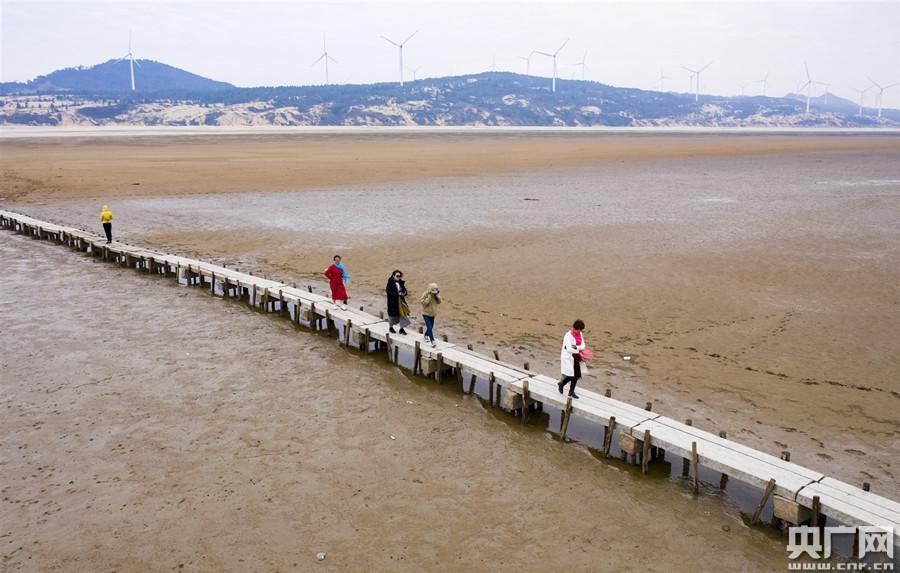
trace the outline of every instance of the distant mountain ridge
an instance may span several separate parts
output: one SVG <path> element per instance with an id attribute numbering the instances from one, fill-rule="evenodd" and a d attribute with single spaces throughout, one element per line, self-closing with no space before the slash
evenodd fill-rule
<path id="1" fill-rule="evenodd" d="M 39 77 L 27 83 L 18 83 L 0 84 L 0 93 L 20 92 L 46 93 L 57 92 L 98 93 L 127 93 L 131 92 L 130 75 L 130 62 L 126 59 L 107 61 L 93 66 L 61 69 Z M 135 59 L 136 88 L 141 94 L 168 91 L 218 91 L 236 88 L 232 84 L 209 79 L 193 73 L 153 60 Z"/>
<path id="2" fill-rule="evenodd" d="M 417 80 L 400 87 L 397 83 L 239 88 L 150 60 L 136 60 L 136 92 L 130 90 L 129 61 L 112 60 L 91 67 L 61 69 L 26 83 L 0 84 L 0 124 L 51 125 L 374 125 L 496 126 L 791 127 L 900 127 L 900 110 L 884 110 L 880 120 L 870 108 L 862 116 L 854 103 L 827 93 L 812 100 L 811 113 L 805 114 L 805 96 L 793 94 L 782 97 L 701 95 L 696 102 L 693 94 L 622 88 L 591 81 L 557 79 L 557 92 L 550 91 L 550 78 L 498 72 Z"/>

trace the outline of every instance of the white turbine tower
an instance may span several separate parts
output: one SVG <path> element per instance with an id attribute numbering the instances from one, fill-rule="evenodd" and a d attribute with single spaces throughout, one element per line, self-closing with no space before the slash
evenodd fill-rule
<path id="1" fill-rule="evenodd" d="M 135 80 L 134 67 L 136 63 L 140 69 L 140 64 L 134 60 L 132 49 L 132 34 L 133 33 L 129 32 L 129 44 L 128 53 L 124 56 L 113 63 L 117 63 L 125 60 L 129 60 L 130 68 L 131 91 L 134 92 L 136 89 L 135 84 Z"/>
<path id="2" fill-rule="evenodd" d="M 806 104 L 806 114 L 809 114 L 811 97 L 811 92 L 813 85 L 817 84 L 825 86 L 828 85 L 823 82 L 812 80 L 809 72 L 808 65 L 804 63 L 807 79 L 807 81 L 801 85 L 799 89 L 803 91 L 804 87 L 807 91 Z"/>
<path id="3" fill-rule="evenodd" d="M 557 57 L 560 52 L 570 39 L 567 38 L 559 48 L 553 53 L 549 53 L 535 50 L 536 53 L 547 56 L 552 58 L 553 62 L 552 92 L 555 93 L 556 89 L 557 69 Z"/>
<path id="4" fill-rule="evenodd" d="M 315 66 L 320 62 L 324 61 L 325 69 L 326 82 L 325 83 L 327 86 L 329 83 L 329 61 L 337 63 L 337 61 L 328 54 L 327 49 L 327 45 L 325 35 L 323 32 L 323 52 L 319 58 L 311 65 Z"/>
<path id="5" fill-rule="evenodd" d="M 586 63 L 586 59 L 587 51 L 585 51 L 585 52 L 581 60 L 573 65 L 577 66 L 581 66 L 581 79 L 585 81 L 585 70 L 589 68 L 588 67 Z"/>
<path id="6" fill-rule="evenodd" d="M 900 82 L 892 84 L 886 86 L 882 86 L 869 76 L 870 81 L 878 88 L 878 93 L 876 98 L 877 102 L 877 117 L 881 118 L 882 113 L 882 109 L 883 93 L 887 90 L 900 85 Z"/>
<path id="7" fill-rule="evenodd" d="M 402 42 L 398 43 L 382 35 L 381 38 L 397 47 L 399 51 L 399 60 L 400 82 L 401 88 L 404 84 L 403 77 L 403 72 L 404 68 L 403 63 L 403 48 L 410 39 L 417 34 L 418 30 L 414 32 Z"/>
<path id="8" fill-rule="evenodd" d="M 690 72 L 691 76 L 691 84 L 695 89 L 695 102 L 699 101 L 700 74 L 712 64 L 712 61 L 711 61 L 701 68 L 696 70 L 682 65 L 682 68 Z"/>
<path id="9" fill-rule="evenodd" d="M 413 81 L 417 81 L 417 73 L 420 68 L 421 70 L 421 67 L 407 67 L 407 70 L 411 72 L 413 77 Z"/>
<path id="10" fill-rule="evenodd" d="M 870 87 L 861 90 L 853 88 L 853 90 L 859 94 L 859 111 L 858 115 L 863 116 L 864 114 L 863 107 L 864 109 L 864 97 L 865 93 L 869 91 Z"/>
<path id="11" fill-rule="evenodd" d="M 659 83 L 659 91 L 664 93 L 665 89 L 665 80 L 668 79 L 672 79 L 666 76 L 665 75 L 663 69 L 660 69 L 660 75 L 658 79 Z"/>
<path id="12" fill-rule="evenodd" d="M 767 70 L 765 77 L 760 80 L 759 80 L 755 83 L 761 83 L 762 85 L 762 95 L 765 96 L 767 95 L 767 89 L 769 73 Z"/>
<path id="13" fill-rule="evenodd" d="M 533 50 L 527 57 L 519 56 L 518 55 L 518 59 L 523 60 L 526 62 L 526 75 L 530 75 L 530 64 L 531 58 L 535 51 Z"/>

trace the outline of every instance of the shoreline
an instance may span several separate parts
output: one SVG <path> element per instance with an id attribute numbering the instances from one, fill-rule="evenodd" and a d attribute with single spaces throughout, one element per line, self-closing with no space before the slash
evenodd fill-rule
<path id="1" fill-rule="evenodd" d="M 801 135 L 846 136 L 855 135 L 900 136 L 900 128 L 837 128 L 707 127 L 695 126 L 651 127 L 596 127 L 490 126 L 395 126 L 385 127 L 363 126 L 259 126 L 237 127 L 203 126 L 137 126 L 53 127 L 6 125 L 0 125 L 0 139 L 33 139 L 79 137 L 159 137 L 269 135 L 392 135 L 396 134 L 413 135 L 565 135 L 569 136 L 588 135 L 677 135 L 778 135 L 782 136 Z"/>

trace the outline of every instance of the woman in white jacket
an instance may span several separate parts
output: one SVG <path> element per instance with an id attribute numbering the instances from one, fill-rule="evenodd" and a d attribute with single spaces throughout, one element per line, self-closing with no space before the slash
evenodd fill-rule
<path id="1" fill-rule="evenodd" d="M 575 388 L 577 383 L 581 376 L 581 359 L 580 352 L 586 348 L 586 344 L 582 332 L 586 326 L 582 320 L 576 320 L 573 324 L 572 328 L 565 334 L 561 352 L 561 372 L 563 378 L 558 385 L 559 392 L 562 394 L 566 384 L 571 383 L 568 395 L 576 399 L 580 398 L 575 393 Z"/>

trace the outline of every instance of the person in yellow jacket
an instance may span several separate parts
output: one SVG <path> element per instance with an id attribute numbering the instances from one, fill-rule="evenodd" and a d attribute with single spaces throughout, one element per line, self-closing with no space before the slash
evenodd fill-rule
<path id="1" fill-rule="evenodd" d="M 108 244 L 112 242 L 112 233 L 111 229 L 113 216 L 107 205 L 103 205 L 100 215 L 100 220 L 102 224 L 107 240 Z"/>

